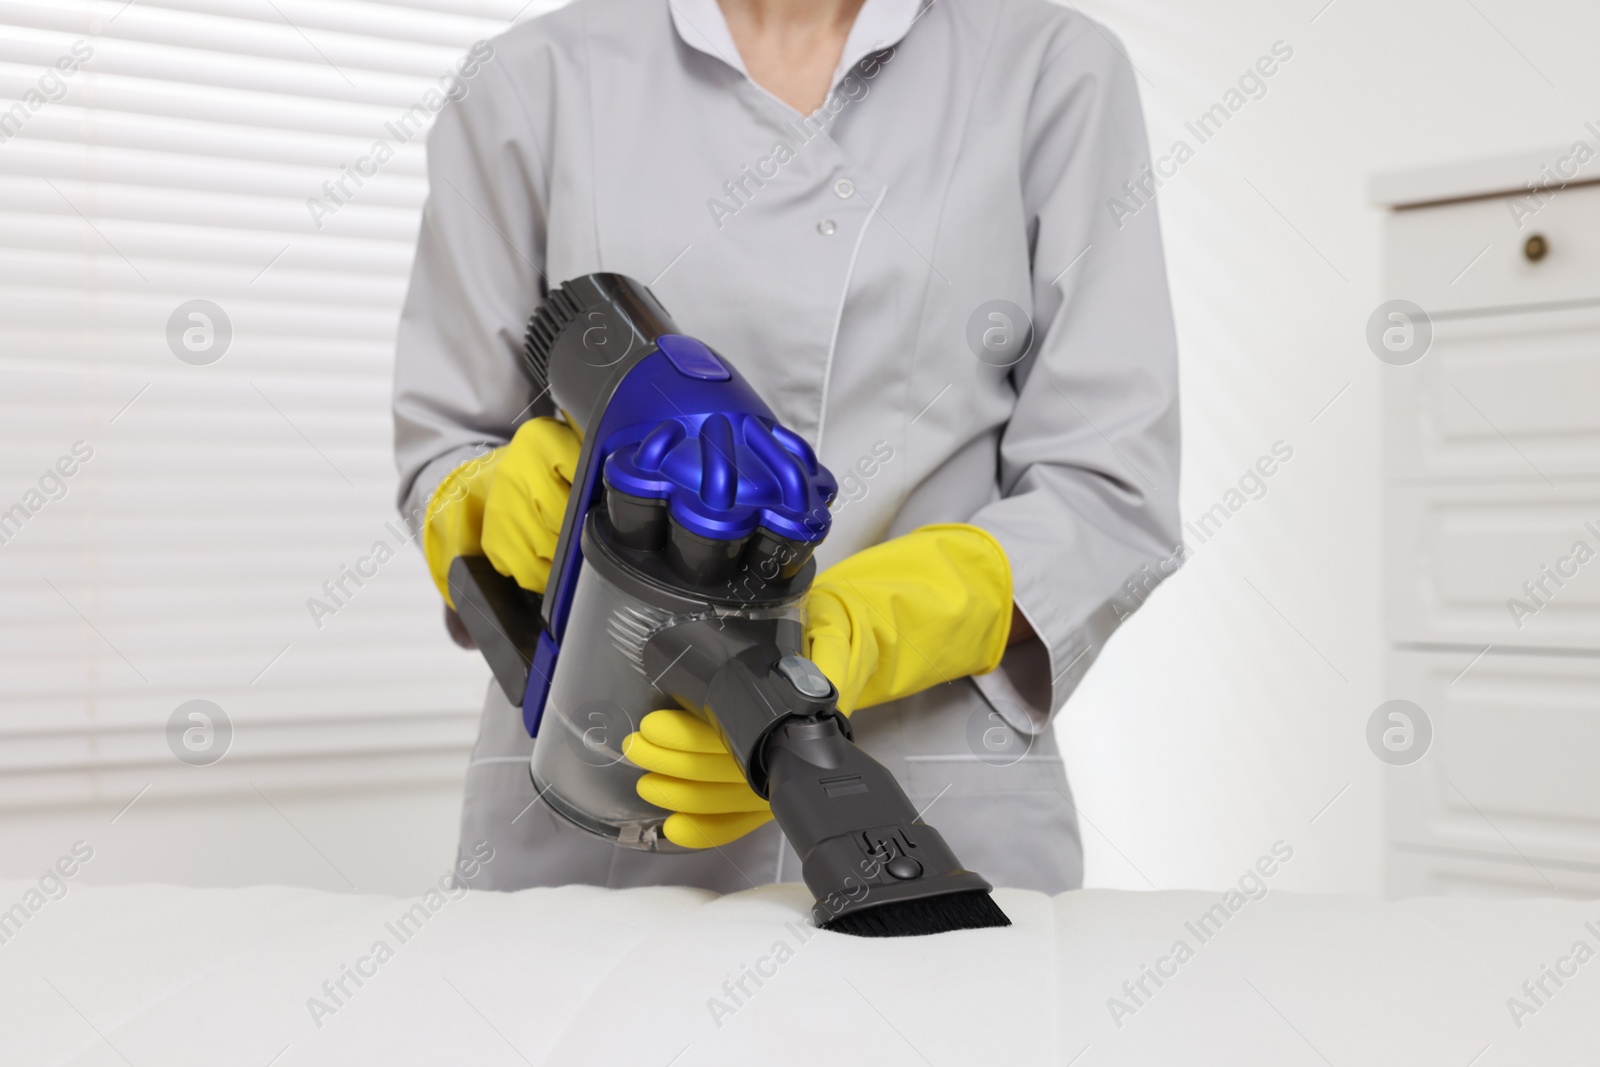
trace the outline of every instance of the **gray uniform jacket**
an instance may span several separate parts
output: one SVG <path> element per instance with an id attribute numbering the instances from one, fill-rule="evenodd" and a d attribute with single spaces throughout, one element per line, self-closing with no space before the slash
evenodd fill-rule
<path id="1" fill-rule="evenodd" d="M 1131 67 L 1104 28 L 1045 0 L 865 0 L 823 108 L 803 117 L 749 79 L 715 0 L 580 0 L 487 42 L 428 136 L 430 191 L 399 333 L 395 405 L 402 511 L 417 516 L 442 476 L 477 450 L 507 441 L 521 418 L 541 410 L 519 356 L 526 321 L 550 287 L 590 271 L 618 271 L 647 282 L 680 326 L 732 359 L 785 424 L 809 440 L 842 485 L 819 566 L 930 522 L 971 522 L 991 531 L 1009 554 L 1017 604 L 1040 638 L 1011 647 L 1000 670 L 854 716 L 861 743 L 891 767 L 967 864 L 999 883 L 1059 892 L 1082 881 L 1075 813 L 1049 723 L 1115 628 L 1182 559 L 1177 520 L 1178 421 L 1175 341 L 1142 117 Z M 622 851 L 561 826 L 532 793 L 517 713 L 492 689 L 468 778 L 462 841 L 497 845 L 478 885 L 686 883 L 724 890 L 799 875 L 795 859 L 771 826 L 712 854 L 672 857 Z"/>

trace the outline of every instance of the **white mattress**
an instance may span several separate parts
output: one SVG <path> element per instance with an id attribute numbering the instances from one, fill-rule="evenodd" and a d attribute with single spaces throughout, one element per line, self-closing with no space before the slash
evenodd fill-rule
<path id="1" fill-rule="evenodd" d="M 997 893 L 1014 928 L 889 941 L 851 939 L 804 926 L 809 899 L 800 886 L 774 886 L 727 897 L 678 888 L 613 891 L 582 887 L 436 898 L 402 928 L 411 901 L 280 888 L 200 890 L 158 886 L 98 888 L 72 884 L 66 898 L 47 901 L 0 945 L 0 1063 L 8 1065 L 403 1065 L 596 1064 L 646 1067 L 779 1064 L 918 1065 L 1021 1064 L 1416 1065 L 1600 1064 L 1600 960 L 1572 956 L 1577 942 L 1600 951 L 1600 902 L 1419 900 L 1395 904 L 1274 892 L 1197 928 L 1219 895 L 1184 892 Z M 366 956 L 364 984 L 323 990 Z M 30 883 L 0 883 L 0 908 L 23 899 Z M 1167 978 L 1133 984 L 1159 963 Z M 1181 940 L 1193 953 L 1181 962 L 1169 952 Z M 369 954 L 382 941 L 393 955 L 380 962 Z M 1545 967 L 1575 972 L 1558 986 Z M 1522 986 L 1545 980 L 1536 1002 Z"/>

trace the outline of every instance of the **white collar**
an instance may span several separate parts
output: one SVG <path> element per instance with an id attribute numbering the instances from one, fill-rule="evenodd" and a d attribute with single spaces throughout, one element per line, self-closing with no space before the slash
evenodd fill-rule
<path id="1" fill-rule="evenodd" d="M 895 45 L 907 34 L 928 0 L 865 0 L 852 27 L 831 82 L 833 87 L 867 55 Z M 668 0 L 673 24 L 682 40 L 690 46 L 727 64 L 745 76 L 749 76 L 717 0 Z"/>

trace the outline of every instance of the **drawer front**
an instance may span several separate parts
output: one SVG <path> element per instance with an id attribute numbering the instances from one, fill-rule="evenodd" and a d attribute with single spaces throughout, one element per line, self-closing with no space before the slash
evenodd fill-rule
<path id="1" fill-rule="evenodd" d="M 1433 314 L 1600 299 L 1600 184 L 1557 189 L 1537 212 L 1517 217 L 1512 208 L 1530 204 L 1512 196 L 1391 212 L 1386 221 L 1385 299 L 1408 299 Z M 1536 262 L 1524 253 L 1528 237 L 1537 234 L 1545 239 L 1547 252 Z"/>
<path id="2" fill-rule="evenodd" d="M 1391 479 L 1482 477 L 1547 485 L 1576 478 L 1600 479 L 1600 307 L 1549 312 L 1530 312 L 1437 321 L 1430 351 L 1415 364 L 1382 367 L 1386 474 Z"/>
<path id="3" fill-rule="evenodd" d="M 1600 878 L 1600 708 L 1600 657 L 1487 654 L 1471 665 L 1471 653 L 1391 652 L 1388 657 L 1387 695 L 1412 700 L 1424 710 L 1432 725 L 1432 742 L 1424 757 L 1409 766 L 1385 767 L 1390 847 L 1479 855 L 1518 864 L 1544 887 L 1565 891 L 1572 870 Z"/>
<path id="4" fill-rule="evenodd" d="M 1481 858 L 1429 851 L 1396 848 L 1390 851 L 1387 862 L 1386 893 L 1392 899 L 1420 896 L 1446 896 L 1485 899 L 1518 899 L 1545 897 L 1590 900 L 1600 897 L 1600 872 L 1561 870 L 1554 879 L 1559 887 L 1554 890 L 1538 872 L 1518 857 L 1497 857 Z"/>
<path id="5" fill-rule="evenodd" d="M 1544 486 L 1506 484 L 1392 485 L 1386 491 L 1384 598 L 1387 641 L 1454 644 L 1476 648 L 1484 646 L 1600 650 L 1600 483 L 1580 483 L 1554 490 Z"/>

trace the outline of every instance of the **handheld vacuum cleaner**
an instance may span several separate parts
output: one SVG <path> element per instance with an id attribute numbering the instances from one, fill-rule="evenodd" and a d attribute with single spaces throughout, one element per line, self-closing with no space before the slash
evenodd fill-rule
<path id="1" fill-rule="evenodd" d="M 584 275 L 554 289 L 529 323 L 525 347 L 527 370 L 583 440 L 546 592 L 542 598 L 497 573 L 484 556 L 454 559 L 448 577 L 457 612 L 535 740 L 530 771 L 539 797 L 569 824 L 626 848 L 681 853 L 660 831 L 668 813 L 640 799 L 634 786 L 644 772 L 622 758 L 621 742 L 649 712 L 675 704 L 704 719 L 719 735 L 801 859 L 803 879 L 818 901 L 813 913 L 824 928 L 864 936 L 898 936 L 1010 925 L 982 876 L 964 869 L 937 830 L 924 823 L 890 772 L 855 745 L 833 685 L 802 653 L 802 605 L 816 568 L 812 553 L 828 532 L 836 482 L 804 440 L 784 426 L 725 358 L 679 330 L 648 288 L 621 274 Z"/>

